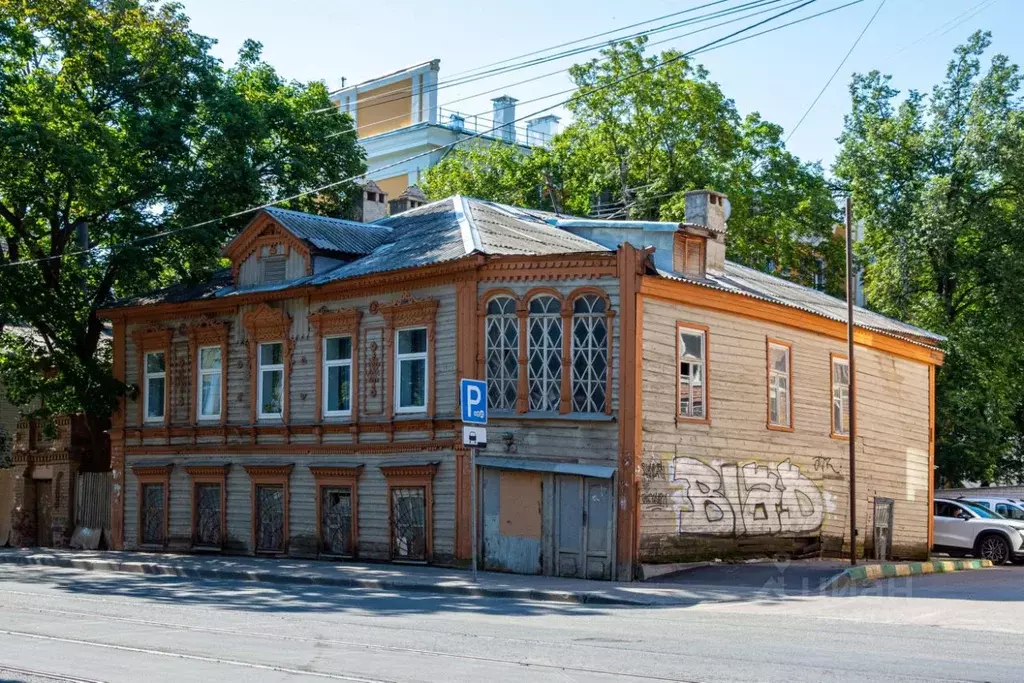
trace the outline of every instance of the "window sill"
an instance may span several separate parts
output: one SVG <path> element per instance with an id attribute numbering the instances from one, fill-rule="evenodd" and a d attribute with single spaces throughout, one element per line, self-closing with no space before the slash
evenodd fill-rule
<path id="1" fill-rule="evenodd" d="M 786 432 L 794 432 L 794 426 L 785 426 L 779 425 L 767 424 L 766 427 L 769 431 Z"/>
<path id="2" fill-rule="evenodd" d="M 675 421 L 677 425 L 699 425 L 710 426 L 711 422 L 710 417 L 701 418 L 689 417 L 677 415 Z"/>
<path id="3" fill-rule="evenodd" d="M 595 413 L 583 413 L 573 412 L 564 414 L 552 412 L 533 411 L 524 413 L 489 413 L 488 420 L 540 420 L 594 422 L 614 422 L 616 418 L 613 414 Z"/>
<path id="4" fill-rule="evenodd" d="M 845 434 L 831 433 L 829 437 L 836 440 L 845 441 L 849 441 L 849 435 Z"/>

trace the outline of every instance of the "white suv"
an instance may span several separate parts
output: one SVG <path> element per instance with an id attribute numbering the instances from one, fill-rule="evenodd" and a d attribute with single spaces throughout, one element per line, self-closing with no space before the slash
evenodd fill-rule
<path id="1" fill-rule="evenodd" d="M 1024 522 L 1006 519 L 976 504 L 945 499 L 936 499 L 934 509 L 934 550 L 958 554 L 969 554 L 990 560 L 997 566 L 1013 560 L 1024 560 Z"/>
<path id="2" fill-rule="evenodd" d="M 995 512 L 1002 517 L 1013 520 L 1024 521 L 1024 508 L 1021 504 L 1010 499 L 984 498 L 969 496 L 960 496 L 957 500 L 979 505 L 987 509 Z"/>

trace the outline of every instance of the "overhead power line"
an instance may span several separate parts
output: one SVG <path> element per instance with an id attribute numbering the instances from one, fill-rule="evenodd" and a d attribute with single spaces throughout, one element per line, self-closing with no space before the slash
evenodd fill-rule
<path id="1" fill-rule="evenodd" d="M 735 6 L 663 25 L 629 35 L 621 36 L 614 39 L 575 48 L 555 54 L 492 69 L 459 78 L 453 76 L 421 91 L 426 94 L 532 67 L 604 48 L 619 42 L 700 23 L 745 11 L 749 9 L 777 4 L 783 0 L 748 0 Z M 405 98 L 413 92 L 412 85 L 358 100 L 360 108 L 369 108 L 385 105 Z M 308 111 L 307 114 L 330 112 L 338 112 L 334 106 Z M 720 4 L 720 0 L 691 9 L 692 11 Z"/>
<path id="2" fill-rule="evenodd" d="M 797 123 L 787 136 L 783 143 L 787 143 L 797 131 L 833 81 L 876 18 L 887 0 L 881 0 L 878 6 L 865 25 L 841 61 Z"/>
<path id="3" fill-rule="evenodd" d="M 85 249 L 34 259 L 28 259 L 4 264 L 0 264 L 0 268 L 14 267 L 73 257 L 102 250 L 113 252 L 138 244 L 216 224 L 221 221 L 239 217 L 283 203 L 325 191 L 366 177 L 369 172 L 339 179 L 319 187 L 186 226 L 166 230 L 119 244 L 107 246 L 96 246 Z M 505 125 L 513 125 L 617 85 L 632 78 L 654 71 L 698 53 L 709 51 L 714 47 L 737 43 L 736 37 L 817 2 L 817 0 L 805 0 L 800 5 L 790 8 L 690 50 L 641 69 L 631 72 L 611 81 L 575 94 L 567 99 L 520 117 Z M 416 154 L 376 169 L 374 173 L 382 171 L 491 134 L 504 126 L 496 126 L 488 130 L 478 132 L 440 147 Z M 795 21 L 774 27 L 770 30 L 778 30 L 799 22 Z M 760 35 L 771 31 L 763 31 L 753 37 Z"/>

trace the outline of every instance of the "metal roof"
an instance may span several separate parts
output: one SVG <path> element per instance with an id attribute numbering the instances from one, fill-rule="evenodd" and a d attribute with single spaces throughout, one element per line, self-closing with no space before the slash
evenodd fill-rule
<path id="1" fill-rule="evenodd" d="M 694 278 L 673 272 L 658 270 L 660 276 L 732 292 L 791 307 L 842 322 L 847 320 L 847 305 L 845 301 L 831 296 L 825 293 L 727 260 L 724 275 L 707 273 L 705 278 Z M 932 344 L 945 341 L 943 336 L 860 307 L 854 307 L 855 326 L 914 341 L 923 341 Z"/>
<path id="2" fill-rule="evenodd" d="M 308 243 L 316 249 L 348 254 L 367 255 L 389 239 L 390 231 L 382 226 L 310 214 L 275 207 L 271 207 L 264 210 L 298 238 Z"/>

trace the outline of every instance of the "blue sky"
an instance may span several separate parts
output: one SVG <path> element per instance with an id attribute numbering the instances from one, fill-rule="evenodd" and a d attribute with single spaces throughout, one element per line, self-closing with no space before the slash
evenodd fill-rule
<path id="1" fill-rule="evenodd" d="M 499 60 L 703 4 L 706 0 L 523 0 L 496 2 L 386 0 L 376 3 L 323 0 L 183 0 L 194 29 L 219 41 L 214 53 L 230 63 L 244 39 L 253 38 L 265 44 L 264 57 L 285 76 L 303 80 L 323 80 L 334 89 L 345 76 L 352 83 L 434 58 L 441 59 L 440 78 Z M 851 73 L 877 69 L 893 75 L 896 88 L 928 89 L 942 78 L 953 47 L 979 28 L 993 31 L 993 51 L 1003 52 L 1016 64 L 1024 63 L 1024 3 L 1019 0 L 888 0 L 838 76 L 790 141 L 789 147 L 804 159 L 832 163 L 848 102 L 847 87 Z M 837 12 L 697 57 L 743 114 L 753 111 L 791 131 L 879 5 L 877 0 L 865 0 Z M 555 70 L 584 59 L 580 56 L 438 91 L 440 104 Z M 568 77 L 560 75 L 506 89 L 509 95 L 524 101 L 569 88 Z M 689 49 L 768 16 L 773 12 L 710 31 L 668 42 L 654 49 Z M 468 113 L 487 113 L 493 94 L 456 103 L 450 107 Z M 787 20 L 845 4 L 851 0 L 820 0 L 788 16 Z M 520 116 L 557 102 L 562 97 L 521 106 Z M 652 40 L 662 40 L 695 27 L 660 34 Z M 733 6 L 743 0 L 730 0 L 714 10 Z"/>

